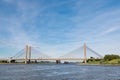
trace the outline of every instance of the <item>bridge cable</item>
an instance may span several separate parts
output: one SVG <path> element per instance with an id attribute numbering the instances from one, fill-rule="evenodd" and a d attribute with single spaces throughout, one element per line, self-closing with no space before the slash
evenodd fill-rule
<path id="1" fill-rule="evenodd" d="M 95 54 L 101 58 L 103 58 L 103 56 L 98 53 L 87 46 L 85 47 Z"/>

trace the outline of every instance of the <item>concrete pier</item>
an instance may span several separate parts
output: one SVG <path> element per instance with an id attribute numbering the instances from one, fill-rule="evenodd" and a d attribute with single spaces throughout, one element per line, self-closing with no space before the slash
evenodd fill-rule
<path id="1" fill-rule="evenodd" d="M 60 60 L 56 60 L 56 64 L 60 64 L 62 62 Z"/>

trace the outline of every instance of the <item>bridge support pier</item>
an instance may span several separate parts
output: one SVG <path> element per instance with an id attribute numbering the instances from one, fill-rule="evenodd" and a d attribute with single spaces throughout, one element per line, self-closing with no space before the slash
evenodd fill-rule
<path id="1" fill-rule="evenodd" d="M 60 64 L 62 62 L 60 60 L 56 60 L 56 64 Z"/>
<path id="2" fill-rule="evenodd" d="M 8 60 L 8 63 L 11 63 L 11 60 Z"/>
<path id="3" fill-rule="evenodd" d="M 35 63 L 37 63 L 37 60 L 35 60 Z"/>
<path id="4" fill-rule="evenodd" d="M 27 62 L 29 65 L 31 61 L 30 62 L 30 58 Z"/>

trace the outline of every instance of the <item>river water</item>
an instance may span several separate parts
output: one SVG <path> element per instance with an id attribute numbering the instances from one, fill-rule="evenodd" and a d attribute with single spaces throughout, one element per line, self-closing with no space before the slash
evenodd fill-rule
<path id="1" fill-rule="evenodd" d="M 120 66 L 91 66 L 85 65 L 69 64 L 48 64 L 50 65 L 46 64 L 30 64 L 26 65 L 22 64 L 1 64 L 0 67 L 0 80 L 120 80 Z"/>

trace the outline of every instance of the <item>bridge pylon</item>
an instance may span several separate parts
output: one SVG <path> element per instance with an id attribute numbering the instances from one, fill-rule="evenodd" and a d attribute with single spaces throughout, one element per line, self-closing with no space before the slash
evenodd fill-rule
<path id="1" fill-rule="evenodd" d="M 31 59 L 31 46 L 27 47 L 29 48 L 28 51 L 28 63 L 30 63 Z"/>
<path id="2" fill-rule="evenodd" d="M 26 44 L 26 49 L 25 60 L 25 64 L 27 64 L 27 59 L 29 50 L 28 52 L 28 50 L 29 46 L 27 45 Z"/>
<path id="3" fill-rule="evenodd" d="M 87 63 L 86 52 L 86 43 L 84 43 L 84 63 L 86 64 Z"/>
<path id="4" fill-rule="evenodd" d="M 27 45 L 26 46 L 25 60 L 25 64 L 29 63 L 27 62 L 29 61 L 30 63 L 31 55 L 31 46 Z"/>

